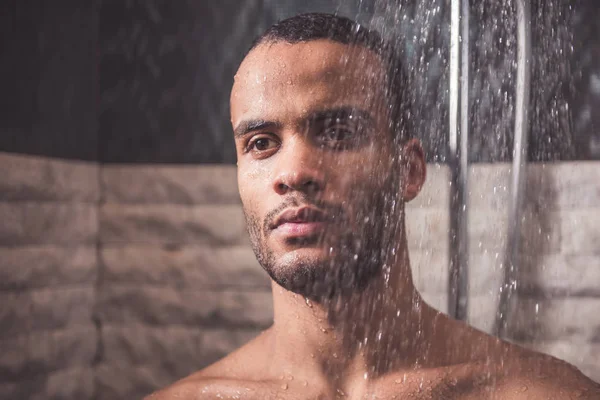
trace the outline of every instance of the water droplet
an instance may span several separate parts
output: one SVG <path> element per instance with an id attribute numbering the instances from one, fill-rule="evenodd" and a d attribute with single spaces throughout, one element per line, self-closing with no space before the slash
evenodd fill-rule
<path id="1" fill-rule="evenodd" d="M 289 375 L 287 378 L 288 381 L 291 381 L 295 378 L 291 375 Z"/>
<path id="2" fill-rule="evenodd" d="M 281 387 L 283 390 L 287 390 L 288 388 L 288 384 L 286 383 L 281 386 Z"/>
<path id="3" fill-rule="evenodd" d="M 308 386 L 308 382 L 306 381 L 304 381 L 303 384 L 303 386 L 306 386 L 304 387 Z"/>
<path id="4" fill-rule="evenodd" d="M 522 385 L 524 386 L 521 386 L 520 390 L 521 392 L 525 392 L 529 389 L 528 388 L 526 385 Z"/>

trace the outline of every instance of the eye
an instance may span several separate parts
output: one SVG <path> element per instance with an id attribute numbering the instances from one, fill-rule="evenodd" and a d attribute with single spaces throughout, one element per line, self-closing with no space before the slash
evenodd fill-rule
<path id="1" fill-rule="evenodd" d="M 337 149 L 344 149 L 359 146 L 364 138 L 364 130 L 361 124 L 352 122 L 344 121 L 345 122 L 338 121 L 324 127 L 318 137 L 319 142 L 323 145 Z"/>
<path id="2" fill-rule="evenodd" d="M 334 141 L 341 141 L 349 139 L 354 136 L 354 132 L 347 127 L 343 126 L 335 126 L 329 128 L 324 131 L 323 136 L 323 140 Z"/>
<path id="3" fill-rule="evenodd" d="M 278 141 L 270 137 L 264 136 L 256 136 L 255 138 L 251 139 L 246 147 L 246 152 L 251 152 L 260 153 L 267 152 L 274 149 L 278 147 L 279 145 Z"/>

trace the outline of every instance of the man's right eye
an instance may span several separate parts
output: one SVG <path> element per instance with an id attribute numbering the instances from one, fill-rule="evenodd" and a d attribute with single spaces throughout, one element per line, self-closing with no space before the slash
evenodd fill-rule
<path id="1" fill-rule="evenodd" d="M 270 150 L 278 146 L 278 142 L 271 138 L 262 136 L 252 140 L 249 142 L 246 151 L 252 151 L 261 152 Z"/>

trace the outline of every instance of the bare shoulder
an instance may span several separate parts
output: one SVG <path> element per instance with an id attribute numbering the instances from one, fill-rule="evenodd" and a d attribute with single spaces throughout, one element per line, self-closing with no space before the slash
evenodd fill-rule
<path id="1" fill-rule="evenodd" d="M 176 383 L 145 398 L 145 400 L 201 400 L 224 399 L 238 399 L 242 398 L 251 400 L 269 398 L 269 394 L 273 386 L 267 382 L 258 382 L 238 380 L 229 378 L 190 377 Z"/>
<path id="2" fill-rule="evenodd" d="M 587 377 L 573 365 L 550 356 L 532 352 L 528 352 L 508 363 L 500 388 L 506 399 L 513 400 L 543 400 L 560 400 L 569 398 L 584 399 L 600 399 L 600 385 Z"/>

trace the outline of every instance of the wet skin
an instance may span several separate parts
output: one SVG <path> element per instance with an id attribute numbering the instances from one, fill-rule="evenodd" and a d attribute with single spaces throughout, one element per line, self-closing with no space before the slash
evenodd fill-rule
<path id="1" fill-rule="evenodd" d="M 573 367 L 561 361 L 511 345 L 451 319 L 425 304 L 413 286 L 403 221 L 403 204 L 416 196 L 425 180 L 425 164 L 420 142 L 411 139 L 395 146 L 390 132 L 380 59 L 368 50 L 323 40 L 294 44 L 276 42 L 259 45 L 245 59 L 237 72 L 231 98 L 231 116 L 238 157 L 238 184 L 253 246 L 260 262 L 273 279 L 274 325 L 256 338 L 222 360 L 153 395 L 149 399 L 561 399 L 600 399 L 600 388 Z M 389 240 L 363 218 L 369 210 L 380 206 L 378 193 L 397 187 L 397 215 L 399 223 L 386 223 L 393 245 L 381 244 L 389 251 L 381 258 L 387 265 L 364 277 L 364 285 L 354 291 L 341 290 L 333 295 L 326 290 L 331 281 L 312 282 L 310 287 L 297 275 L 323 277 L 331 269 L 338 271 L 337 277 L 346 278 L 346 271 L 366 265 L 344 257 L 360 251 L 366 235 Z M 304 206 L 317 207 L 328 216 L 316 221 L 297 218 L 280 225 L 275 224 L 282 211 Z"/>

